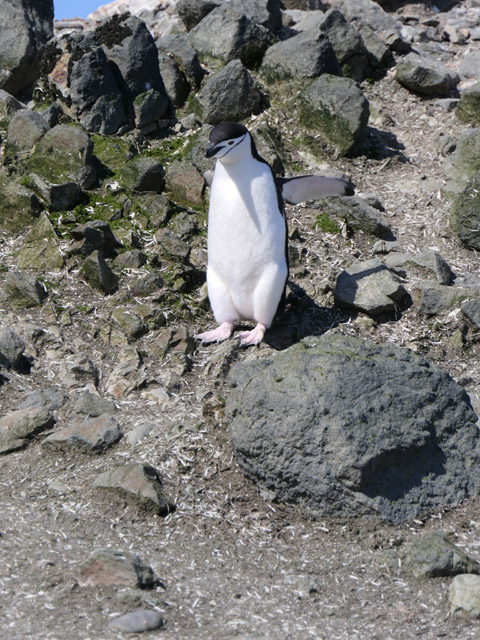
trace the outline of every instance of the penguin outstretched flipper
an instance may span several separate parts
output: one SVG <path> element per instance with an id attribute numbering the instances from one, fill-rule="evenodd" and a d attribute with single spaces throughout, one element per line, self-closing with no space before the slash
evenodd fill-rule
<path id="1" fill-rule="evenodd" d="M 346 180 L 332 177 L 312 175 L 301 176 L 288 178 L 276 177 L 275 180 L 280 189 L 283 201 L 293 205 L 308 201 L 330 196 L 352 196 L 355 192 L 352 183 Z M 214 175 L 214 170 L 206 170 L 203 175 L 208 186 L 211 186 Z"/>
<path id="2" fill-rule="evenodd" d="M 337 178 L 313 175 L 308 175 L 289 178 L 276 177 L 276 182 L 280 187 L 283 200 L 290 204 L 296 204 L 329 196 L 350 196 L 354 194 L 354 190 L 353 186 L 349 181 Z"/>

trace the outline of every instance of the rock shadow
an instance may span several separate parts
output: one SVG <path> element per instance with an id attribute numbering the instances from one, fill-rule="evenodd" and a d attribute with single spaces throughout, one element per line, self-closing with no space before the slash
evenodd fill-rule
<path id="1" fill-rule="evenodd" d="M 436 435 L 432 429 L 430 436 L 422 446 L 415 448 L 397 449 L 393 451 L 387 451 L 372 459 L 362 470 L 362 477 L 360 481 L 360 486 L 356 489 L 371 499 L 382 498 L 388 502 L 393 502 L 404 499 L 410 493 L 414 494 L 415 488 L 426 482 L 435 486 L 438 477 L 443 476 L 447 473 L 445 466 L 446 462 L 446 457 L 439 444 Z"/>
<path id="2" fill-rule="evenodd" d="M 286 298 L 280 305 L 271 328 L 266 331 L 264 342 L 276 350 L 280 351 L 286 349 L 306 337 L 314 335 L 321 335 L 333 328 L 347 322 L 358 315 L 355 311 L 341 309 L 335 306 L 331 307 L 322 307 L 299 285 L 289 281 L 288 286 L 290 292 Z"/>

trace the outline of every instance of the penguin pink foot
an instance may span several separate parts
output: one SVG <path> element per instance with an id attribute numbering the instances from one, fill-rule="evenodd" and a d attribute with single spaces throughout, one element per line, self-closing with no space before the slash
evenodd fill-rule
<path id="1" fill-rule="evenodd" d="M 216 329 L 208 331 L 193 336 L 197 339 L 202 341 L 202 343 L 220 342 L 230 338 L 233 330 L 233 323 L 227 322 L 222 322 Z"/>
<path id="2" fill-rule="evenodd" d="M 263 339 L 266 330 L 266 326 L 262 323 L 258 323 L 254 329 L 240 333 L 238 337 L 242 346 L 247 346 L 256 345 L 260 343 Z"/>

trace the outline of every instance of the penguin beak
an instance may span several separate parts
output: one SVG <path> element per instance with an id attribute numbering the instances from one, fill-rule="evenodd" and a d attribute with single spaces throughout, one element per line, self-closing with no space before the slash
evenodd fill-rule
<path id="1" fill-rule="evenodd" d="M 216 155 L 216 153 L 222 149 L 223 148 L 221 145 L 215 146 L 211 143 L 210 143 L 207 148 L 205 154 L 207 158 L 210 158 Z"/>

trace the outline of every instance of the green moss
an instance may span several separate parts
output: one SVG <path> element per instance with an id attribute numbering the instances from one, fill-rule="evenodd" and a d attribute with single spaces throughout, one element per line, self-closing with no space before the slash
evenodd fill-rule
<path id="1" fill-rule="evenodd" d="M 329 217 L 329 215 L 325 212 L 323 212 L 317 216 L 313 224 L 313 228 L 316 230 L 319 230 L 325 233 L 336 234 L 340 234 L 341 230 L 337 223 Z"/>
<path id="2" fill-rule="evenodd" d="M 136 150 L 130 142 L 124 138 L 103 136 L 96 134 L 90 136 L 94 146 L 93 153 L 100 161 L 113 175 L 120 171 L 127 161 L 136 155 Z"/>

